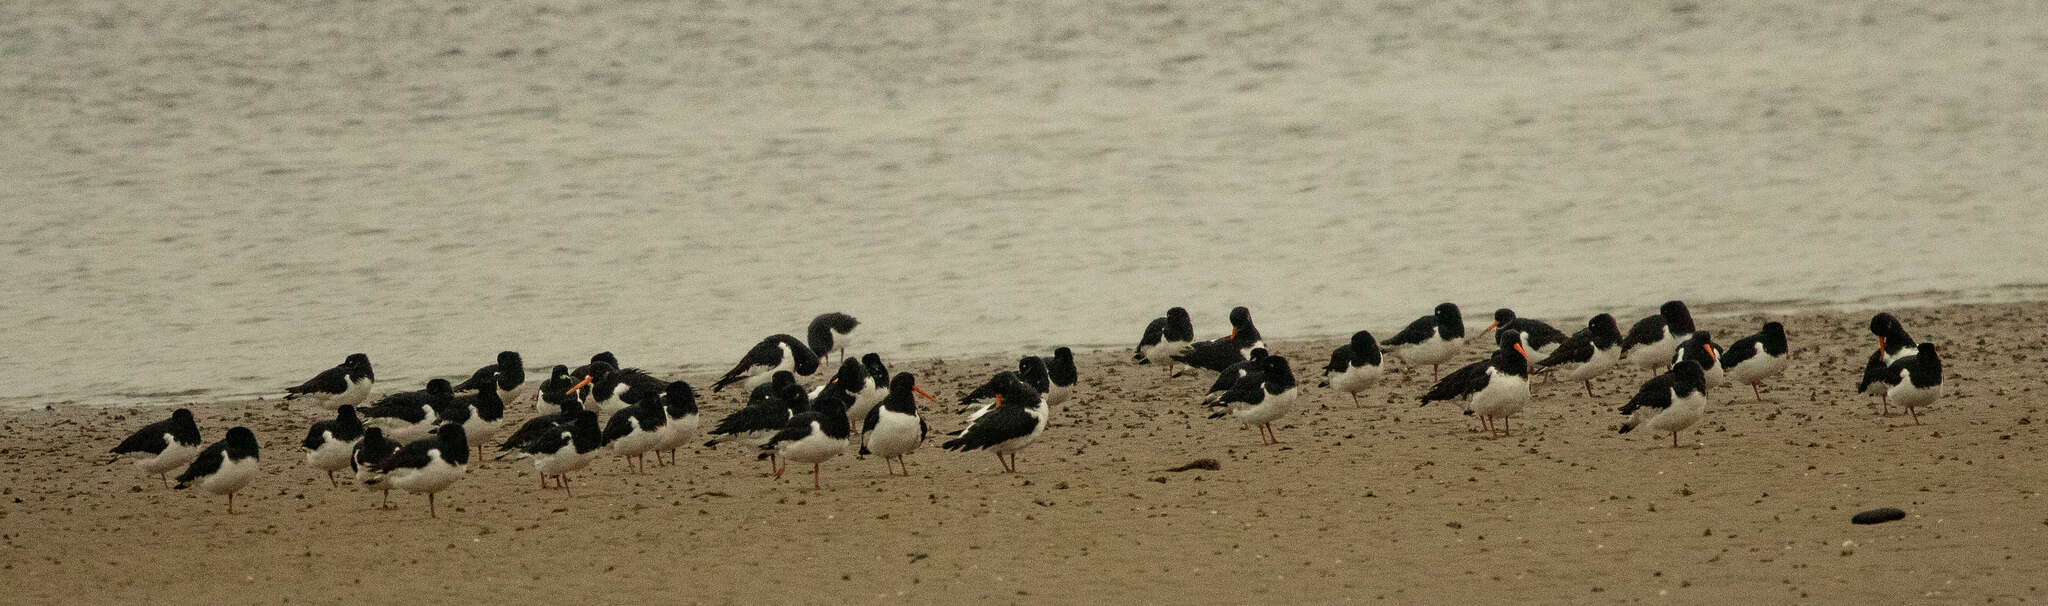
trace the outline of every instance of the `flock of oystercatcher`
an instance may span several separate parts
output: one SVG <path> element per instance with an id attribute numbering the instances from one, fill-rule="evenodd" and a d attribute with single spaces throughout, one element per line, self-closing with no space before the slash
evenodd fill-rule
<path id="1" fill-rule="evenodd" d="M 673 465 L 677 450 L 699 436 L 699 393 L 685 380 L 663 380 L 601 352 L 576 368 L 556 364 L 546 379 L 529 382 L 521 355 L 507 350 L 458 385 L 437 377 L 416 391 L 393 392 L 371 401 L 376 379 L 368 355 L 358 353 L 287 392 L 285 399 L 333 411 L 333 418 L 312 423 L 302 444 L 306 465 L 326 473 L 332 485 L 344 469 L 365 489 L 380 491 L 385 509 L 391 488 L 427 495 L 430 516 L 437 516 L 433 496 L 464 478 L 473 448 L 480 458 L 493 440 L 500 459 L 528 459 L 546 490 L 549 480 L 571 497 L 570 476 L 602 456 L 620 456 L 634 473 L 643 473 L 648 452 Z M 1361 329 L 1332 352 L 1320 385 L 1356 398 L 1383 378 L 1383 353 L 1432 370 L 1432 383 L 1419 402 L 1452 401 L 1493 437 L 1511 436 L 1510 419 L 1531 402 L 1530 375 L 1537 372 L 1584 384 L 1590 398 L 1594 378 L 1625 363 L 1658 371 L 1625 403 L 1619 431 L 1677 435 L 1702 419 L 1708 389 L 1724 384 L 1749 385 L 1760 402 L 1762 382 L 1783 372 L 1790 353 L 1783 325 L 1775 321 L 1724 348 L 1696 326 L 1684 302 L 1670 301 L 1623 333 L 1613 315 L 1601 313 L 1572 335 L 1503 307 L 1476 337 L 1495 333 L 1491 356 L 1442 375 L 1438 371 L 1466 348 L 1467 330 L 1458 306 L 1446 302 L 1384 341 Z M 843 313 L 815 317 L 803 341 L 784 333 L 764 338 L 711 386 L 714 393 L 735 385 L 748 391 L 745 403 L 713 423 L 705 448 L 731 442 L 750 447 L 779 480 L 791 462 L 812 464 L 813 490 L 820 490 L 822 464 L 852 449 L 882 457 L 892 476 L 930 434 L 914 396 L 937 402 L 908 371 L 891 374 L 877 353 L 848 357 L 844 344 L 860 322 Z M 1278 443 L 1272 424 L 1294 410 L 1301 390 L 1288 359 L 1268 352 L 1246 307 L 1231 309 L 1229 335 L 1197 342 L 1189 312 L 1177 306 L 1149 323 L 1131 359 L 1138 364 L 1163 363 L 1171 377 L 1197 368 L 1218 373 L 1202 401 L 1214 414 L 1258 429 L 1262 444 Z M 1046 432 L 1055 407 L 1072 397 L 1079 377 L 1071 349 L 1059 346 L 1050 357 L 1024 356 L 1016 369 L 999 372 L 959 401 L 966 423 L 940 444 L 947 451 L 993 451 L 1005 472 L 1017 471 L 1016 455 Z M 226 496 L 232 514 L 234 494 L 259 476 L 257 438 L 248 427 L 231 427 L 223 439 L 205 447 L 194 414 L 180 407 L 168 419 L 145 426 L 111 450 L 171 486 L 170 471 L 182 469 L 174 484 Z M 1942 365 L 1935 344 L 1914 341 L 1894 315 L 1879 312 L 1869 324 L 1878 341 L 1856 390 L 1907 410 L 1918 425 L 1917 411 L 1941 397 Z M 537 412 L 500 441 L 496 438 L 507 425 L 506 404 L 529 399 Z M 841 362 L 835 372 L 821 373 L 836 347 Z M 807 390 L 801 382 L 816 377 L 824 381 Z"/>

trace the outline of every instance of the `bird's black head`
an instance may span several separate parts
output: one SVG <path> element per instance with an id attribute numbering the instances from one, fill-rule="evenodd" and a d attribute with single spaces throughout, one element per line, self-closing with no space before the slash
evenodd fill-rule
<path id="1" fill-rule="evenodd" d="M 873 381 L 878 384 L 884 384 L 888 382 L 889 378 L 888 370 L 877 353 L 871 352 L 861 356 L 861 364 Z"/>
<path id="2" fill-rule="evenodd" d="M 362 440 L 366 443 L 372 443 L 384 440 L 383 429 L 376 427 L 369 427 L 365 429 Z"/>
<path id="3" fill-rule="evenodd" d="M 336 421 L 344 421 L 358 418 L 356 408 L 352 405 L 342 405 L 336 409 Z"/>
<path id="4" fill-rule="evenodd" d="M 1621 335 L 1617 320 L 1611 314 L 1601 313 L 1588 320 L 1588 328 L 1595 337 L 1611 337 L 1618 339 Z"/>
<path id="5" fill-rule="evenodd" d="M 615 368 L 620 367 L 619 359 L 611 352 L 605 351 L 593 355 L 589 362 L 593 365 L 600 363 L 607 364 Z"/>
<path id="6" fill-rule="evenodd" d="M 1783 324 L 1779 322 L 1774 321 L 1765 323 L 1762 327 L 1761 332 L 1766 335 L 1770 335 L 1782 339 L 1785 337 L 1785 330 Z"/>
<path id="7" fill-rule="evenodd" d="M 1003 406 L 1033 406 L 1040 398 L 1040 392 L 1014 374 L 999 375 L 997 389 L 1002 399 Z"/>
<path id="8" fill-rule="evenodd" d="M 193 414 L 189 409 L 184 408 L 180 408 L 173 411 L 171 418 L 174 422 L 183 425 L 196 425 L 196 421 Z"/>
<path id="9" fill-rule="evenodd" d="M 1497 326 L 1505 326 L 1513 322 L 1516 318 L 1516 314 L 1509 308 L 1498 308 L 1494 314 L 1494 321 Z"/>
<path id="10" fill-rule="evenodd" d="M 671 416 L 685 415 L 697 412 L 696 393 L 690 384 L 684 381 L 678 380 L 669 383 L 664 392 L 663 401 Z"/>
<path id="11" fill-rule="evenodd" d="M 1458 306 L 1450 302 L 1446 302 L 1440 304 L 1434 308 L 1433 313 L 1434 318 L 1442 325 L 1448 326 L 1453 325 L 1462 326 L 1463 322 L 1461 312 Z"/>
<path id="12" fill-rule="evenodd" d="M 1251 323 L 1251 313 L 1247 307 L 1240 306 L 1232 309 L 1229 315 L 1229 320 L 1234 329 L 1240 329 Z"/>
<path id="13" fill-rule="evenodd" d="M 917 390 L 916 381 L 915 377 L 912 373 L 906 372 L 898 372 L 888 383 L 891 394 L 910 394 Z"/>
<path id="14" fill-rule="evenodd" d="M 425 387 L 425 392 L 430 396 L 440 399 L 452 398 L 453 394 L 452 386 L 448 380 L 437 378 L 429 381 Z"/>
<path id="15" fill-rule="evenodd" d="M 1035 356 L 1025 356 L 1019 359 L 1018 374 L 1019 378 L 1036 390 L 1042 392 L 1050 390 L 1050 378 L 1048 370 L 1042 358 Z"/>
<path id="16" fill-rule="evenodd" d="M 1363 360 L 1368 364 L 1377 365 L 1380 361 L 1381 352 L 1377 341 L 1369 331 L 1359 330 L 1352 335 L 1349 342 L 1354 359 Z"/>
<path id="17" fill-rule="evenodd" d="M 565 365 L 558 364 L 551 368 L 548 381 L 559 384 L 563 381 L 570 380 L 570 369 Z M 568 384 L 562 384 L 561 387 L 566 388 Z"/>
<path id="18" fill-rule="evenodd" d="M 234 458 L 242 458 L 255 455 L 258 450 L 257 440 L 253 432 L 246 427 L 236 426 L 227 431 L 225 441 L 229 455 Z"/>
<path id="19" fill-rule="evenodd" d="M 797 384 L 794 373 L 786 371 L 776 371 L 771 377 L 770 384 L 772 388 L 779 391 L 789 387 L 796 387 Z"/>
<path id="20" fill-rule="evenodd" d="M 1249 352 L 1249 360 L 1256 361 L 1267 357 L 1269 354 L 1268 350 L 1264 348 L 1256 348 Z"/>
<path id="21" fill-rule="evenodd" d="M 356 368 L 368 368 L 371 366 L 370 361 L 367 355 L 363 353 L 353 353 L 345 357 L 344 365 Z"/>
<path id="22" fill-rule="evenodd" d="M 1054 359 L 1066 363 L 1071 364 L 1073 360 L 1073 352 L 1070 347 L 1062 346 L 1054 349 Z"/>
<path id="23" fill-rule="evenodd" d="M 1175 320 L 1184 320 L 1189 319 L 1189 313 L 1185 308 L 1177 306 L 1171 308 L 1166 312 L 1166 316 L 1170 321 Z"/>
<path id="24" fill-rule="evenodd" d="M 1690 359 L 1678 362 L 1670 371 L 1673 378 L 1673 389 L 1681 395 L 1687 395 L 1693 392 L 1705 393 L 1706 387 L 1706 382 L 1702 366 Z"/>
<path id="25" fill-rule="evenodd" d="M 1291 369 L 1289 361 L 1283 356 L 1277 355 L 1269 355 L 1259 360 L 1259 365 L 1263 372 L 1268 373 L 1291 373 Z"/>
<path id="26" fill-rule="evenodd" d="M 1498 332 L 1496 336 L 1496 342 L 1497 348 L 1504 351 L 1519 352 L 1526 356 L 1526 352 L 1520 348 L 1522 335 L 1520 331 L 1513 329 L 1506 329 Z"/>
<path id="27" fill-rule="evenodd" d="M 1874 336 L 1882 337 L 1892 337 L 1903 331 L 1902 323 L 1894 316 L 1887 312 L 1879 312 L 1870 320 L 1869 329 Z"/>
<path id="28" fill-rule="evenodd" d="M 832 380 L 837 381 L 843 389 L 853 390 L 858 388 L 863 384 L 868 372 L 860 361 L 848 358 L 842 360 L 841 365 L 835 374 Z"/>
<path id="29" fill-rule="evenodd" d="M 523 368 L 523 360 L 517 351 L 501 351 L 497 356 L 497 362 L 500 368 Z"/>
<path id="30" fill-rule="evenodd" d="M 1679 300 L 1666 301 L 1660 308 L 1659 314 L 1666 322 L 1669 331 L 1675 334 L 1691 333 L 1695 328 L 1693 320 L 1685 303 Z"/>

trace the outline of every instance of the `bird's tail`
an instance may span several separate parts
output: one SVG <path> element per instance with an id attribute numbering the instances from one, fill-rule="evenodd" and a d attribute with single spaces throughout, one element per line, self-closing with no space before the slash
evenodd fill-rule
<path id="1" fill-rule="evenodd" d="M 1140 365 L 1150 364 L 1149 358 L 1142 352 L 1135 352 L 1132 356 L 1133 361 Z"/>
<path id="2" fill-rule="evenodd" d="M 1629 433 L 1638 426 L 1639 420 L 1633 417 L 1621 424 L 1618 434 L 1625 434 Z"/>

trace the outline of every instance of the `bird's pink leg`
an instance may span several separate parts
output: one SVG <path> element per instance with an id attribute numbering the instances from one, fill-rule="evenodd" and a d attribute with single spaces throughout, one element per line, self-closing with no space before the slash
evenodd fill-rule
<path id="1" fill-rule="evenodd" d="M 561 487 L 569 497 L 573 498 L 573 492 L 569 487 L 566 474 L 558 475 L 558 481 Z"/>
<path id="2" fill-rule="evenodd" d="M 821 490 L 821 485 L 819 477 L 821 464 L 817 463 L 814 463 L 814 469 L 813 473 L 814 479 L 814 491 L 818 491 Z"/>
<path id="3" fill-rule="evenodd" d="M 1910 406 L 1906 406 L 1907 410 L 1909 411 L 1909 415 L 1911 415 L 1915 425 L 1919 425 L 1920 423 L 1917 417 L 1917 413 L 1914 407 Z"/>
<path id="4" fill-rule="evenodd" d="M 1752 383 L 1753 392 L 1758 402 L 1762 402 L 1760 391 L 1760 383 Z"/>
<path id="5" fill-rule="evenodd" d="M 1585 381 L 1585 386 L 1588 397 L 1590 398 L 1595 397 L 1591 388 L 1591 383 L 1590 379 Z"/>

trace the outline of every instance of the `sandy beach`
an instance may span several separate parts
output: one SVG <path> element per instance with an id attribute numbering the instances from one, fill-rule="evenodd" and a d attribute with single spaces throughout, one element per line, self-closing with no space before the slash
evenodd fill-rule
<path id="1" fill-rule="evenodd" d="M 1764 316 L 1704 305 L 1699 323 L 1728 343 L 1770 318 L 1785 321 L 1794 353 L 1790 370 L 1755 402 L 1747 387 L 1715 390 L 1707 419 L 1675 449 L 1657 436 L 1617 435 L 1618 407 L 1647 376 L 1641 371 L 1610 372 L 1587 398 L 1578 384 L 1541 383 L 1513 438 L 1487 439 L 1450 406 L 1415 407 L 1428 378 L 1404 367 L 1357 405 L 1325 388 L 1305 391 L 1306 409 L 1278 426 L 1279 446 L 1259 447 L 1257 433 L 1207 416 L 1195 402 L 1208 377 L 1168 379 L 1160 367 L 1131 365 L 1121 350 L 1082 354 L 1082 388 L 1041 442 L 1022 453 L 1019 474 L 1002 474 L 992 456 L 942 452 L 931 444 L 909 457 L 911 477 L 886 477 L 879 459 L 829 461 L 820 493 L 799 473 L 773 482 L 764 463 L 735 448 L 685 450 L 680 465 L 631 476 L 613 459 L 578 477 L 575 497 L 538 489 L 530 467 L 491 460 L 441 496 L 439 520 L 428 519 L 422 497 L 394 495 L 398 510 L 375 510 L 376 494 L 335 487 L 303 463 L 296 444 L 314 413 L 272 400 L 192 403 L 209 442 L 235 423 L 253 428 L 263 444 L 263 475 L 225 515 L 222 498 L 164 489 L 127 463 L 103 466 L 103 453 L 134 427 L 167 414 L 163 408 L 68 408 L 0 412 L 1 559 L 12 603 L 163 601 L 183 603 L 367 603 L 438 598 L 509 603 L 663 601 L 710 604 L 903 600 L 912 603 L 1277 602 L 1787 603 L 2024 603 L 2044 598 L 2048 521 L 2040 500 L 2045 419 L 2033 390 L 2041 384 L 2042 302 L 1896 309 L 1918 339 L 1946 344 L 1948 394 L 1914 426 L 1906 416 L 1879 417 L 1877 401 L 1851 392 L 1868 349 L 1867 310 Z M 898 360 L 941 397 L 956 398 L 1009 360 Z M 1336 339 L 1274 343 L 1309 382 Z M 1874 527 L 1849 524 L 1851 514 L 1879 506 L 1904 508 L 1907 519 Z M 926 410 L 937 432 L 960 426 L 956 410 Z M 1163 472 L 1202 457 L 1220 461 L 1216 471 Z M 731 393 L 705 404 L 711 419 L 737 405 Z M 1548 318 L 1563 327 L 1584 318 Z"/>

